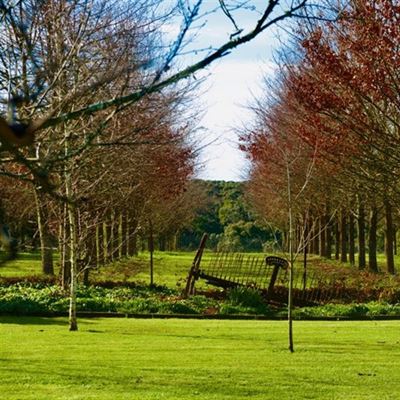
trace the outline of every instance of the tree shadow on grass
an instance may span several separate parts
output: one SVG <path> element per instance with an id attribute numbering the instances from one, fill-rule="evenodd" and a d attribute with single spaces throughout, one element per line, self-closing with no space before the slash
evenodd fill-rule
<path id="1" fill-rule="evenodd" d="M 0 316 L 0 325 L 3 324 L 31 325 L 55 325 L 64 326 L 68 327 L 68 317 L 53 317 L 31 316 Z M 92 324 L 96 323 L 97 318 L 92 318 L 89 320 L 86 318 L 78 318 L 78 331 L 80 322 L 86 326 Z"/>
<path id="2" fill-rule="evenodd" d="M 59 325 L 68 326 L 68 320 L 65 318 L 40 317 L 12 316 L 0 316 L 0 324 L 7 324 L 30 325 Z"/>

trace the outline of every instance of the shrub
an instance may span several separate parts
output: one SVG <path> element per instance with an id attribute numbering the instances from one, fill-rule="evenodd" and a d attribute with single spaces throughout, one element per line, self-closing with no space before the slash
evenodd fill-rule
<path id="1" fill-rule="evenodd" d="M 263 314 L 267 314 L 269 311 L 269 309 L 263 298 L 261 294 L 258 290 L 251 288 L 241 287 L 237 287 L 232 289 L 228 293 L 228 301 L 231 305 L 236 307 L 238 313 Z"/>
<path id="2" fill-rule="evenodd" d="M 264 300 L 261 294 L 258 290 L 250 288 L 242 287 L 238 287 L 231 289 L 228 293 L 228 300 L 234 305 L 238 305 L 250 307 L 259 307 L 260 305 L 264 305 Z"/>

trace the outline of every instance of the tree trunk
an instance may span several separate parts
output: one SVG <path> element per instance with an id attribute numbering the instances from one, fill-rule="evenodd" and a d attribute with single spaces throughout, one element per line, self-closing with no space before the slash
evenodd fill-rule
<path id="1" fill-rule="evenodd" d="M 67 213 L 69 225 L 69 245 L 70 275 L 69 322 L 69 330 L 74 331 L 78 330 L 76 311 L 76 301 L 77 279 L 77 275 L 78 267 L 77 263 L 78 259 L 78 247 L 77 234 L 78 230 L 76 218 L 76 211 L 75 204 L 73 201 L 72 172 L 67 170 L 65 172 L 65 193 L 68 200 L 66 204 Z M 67 137 L 66 144 L 66 149 L 68 150 L 69 137 Z"/>
<path id="2" fill-rule="evenodd" d="M 77 234 L 76 217 L 75 206 L 71 201 L 68 205 L 68 211 L 70 230 L 70 262 L 71 270 L 70 277 L 71 275 L 70 294 L 69 317 L 69 330 L 74 331 L 78 330 L 76 311 L 76 301 L 77 279 Z"/>
<path id="3" fill-rule="evenodd" d="M 340 256 L 340 236 L 339 223 L 336 218 L 335 223 L 335 259 L 338 260 L 339 260 Z"/>
<path id="4" fill-rule="evenodd" d="M 355 227 L 354 216 L 351 212 L 349 218 L 349 260 L 351 265 L 354 266 L 355 264 Z"/>
<path id="5" fill-rule="evenodd" d="M 150 286 L 153 286 L 154 284 L 154 268 L 153 261 L 154 245 L 153 228 L 152 223 L 153 222 L 149 221 L 149 234 L 148 247 L 150 254 Z"/>
<path id="6" fill-rule="evenodd" d="M 108 238 L 109 242 L 108 245 L 109 257 L 110 261 L 111 261 L 115 260 L 116 256 L 115 246 L 116 242 L 115 231 L 115 223 L 114 210 L 112 210 L 110 216 L 109 224 L 108 229 Z"/>
<path id="7" fill-rule="evenodd" d="M 326 245 L 327 239 L 326 241 L 327 235 L 327 216 L 325 215 L 324 214 L 320 220 L 320 250 L 319 252 L 321 257 L 326 257 Z"/>
<path id="8" fill-rule="evenodd" d="M 69 236 L 70 229 L 68 220 L 68 216 L 67 205 L 65 204 L 63 208 L 63 218 L 61 226 L 61 234 L 62 238 L 61 249 L 61 275 L 62 289 L 65 290 L 70 286 L 70 273 L 71 269 L 70 262 L 70 234 Z"/>
<path id="9" fill-rule="evenodd" d="M 307 260 L 308 248 L 307 243 L 304 243 L 303 254 L 303 276 L 302 281 L 303 279 L 303 290 L 307 289 L 306 288 L 307 282 Z"/>
<path id="10" fill-rule="evenodd" d="M 165 235 L 161 235 L 159 238 L 158 242 L 159 244 L 159 251 L 163 251 L 162 252 L 166 251 L 166 243 L 167 243 Z"/>
<path id="11" fill-rule="evenodd" d="M 97 243 L 96 236 L 97 226 L 95 227 L 91 227 L 88 233 L 88 236 L 85 243 L 86 249 L 86 256 L 84 261 L 83 280 L 83 284 L 88 287 L 89 283 L 89 279 L 90 271 L 98 266 L 97 261 Z"/>
<path id="12" fill-rule="evenodd" d="M 283 241 L 282 248 L 284 252 L 288 252 L 289 250 L 289 246 L 288 233 L 286 230 L 283 234 Z"/>
<path id="13" fill-rule="evenodd" d="M 393 247 L 394 239 L 394 229 L 393 224 L 392 207 L 388 199 L 385 199 L 384 202 L 385 211 L 386 227 L 386 234 L 385 249 L 386 255 L 387 271 L 391 274 L 395 274 L 394 257 L 394 251 Z"/>
<path id="14" fill-rule="evenodd" d="M 347 220 L 345 212 L 342 210 L 341 216 L 340 227 L 341 248 L 341 254 L 340 261 L 344 263 L 348 262 L 347 261 Z"/>
<path id="15" fill-rule="evenodd" d="M 96 227 L 96 248 L 97 266 L 100 266 L 104 264 L 104 250 L 103 246 L 104 242 L 103 237 L 103 233 L 102 224 L 97 224 Z"/>
<path id="16" fill-rule="evenodd" d="M 286 165 L 287 171 L 287 183 L 288 205 L 288 214 L 289 230 L 288 234 L 289 256 L 289 276 L 288 299 L 288 339 L 289 349 L 292 354 L 294 351 L 293 324 L 293 292 L 294 270 L 293 272 L 295 258 L 293 246 L 293 240 L 294 242 L 293 233 L 294 228 L 293 225 L 292 198 L 291 187 L 291 177 L 290 172 L 289 165 Z"/>
<path id="17" fill-rule="evenodd" d="M 332 225 L 329 214 L 327 214 L 326 233 L 326 257 L 327 259 L 331 259 L 332 257 Z"/>
<path id="18" fill-rule="evenodd" d="M 373 272 L 378 272 L 377 257 L 377 233 L 378 213 L 377 208 L 373 207 L 370 214 L 370 226 L 369 230 L 368 249 L 369 258 L 368 262 L 369 270 Z"/>
<path id="19" fill-rule="evenodd" d="M 49 217 L 48 205 L 44 196 L 40 191 L 35 188 L 34 191 L 36 206 L 38 227 L 40 240 L 42 272 L 47 275 L 54 275 L 53 259 L 52 236 L 50 232 L 48 227 Z"/>
<path id="20" fill-rule="evenodd" d="M 112 216 L 112 236 L 113 240 L 112 247 L 112 256 L 113 260 L 118 260 L 119 256 L 119 218 L 113 209 Z"/>
<path id="21" fill-rule="evenodd" d="M 128 252 L 127 245 L 128 247 L 127 232 L 127 218 L 124 214 L 120 214 L 120 241 L 121 239 L 120 248 L 120 258 L 127 256 Z"/>
<path id="22" fill-rule="evenodd" d="M 320 222 L 319 218 L 316 218 L 314 221 L 313 236 L 313 254 L 317 254 L 318 256 L 319 252 L 320 232 L 319 227 L 320 229 Z"/>
<path id="23" fill-rule="evenodd" d="M 109 240 L 109 234 L 107 226 L 107 216 L 102 224 L 102 242 L 103 256 L 103 260 L 104 264 L 107 264 L 109 261 L 109 250 L 108 246 Z"/>
<path id="24" fill-rule="evenodd" d="M 111 216 L 108 216 L 105 226 L 106 226 L 106 252 L 107 256 L 106 257 L 106 261 L 107 263 L 112 262 L 113 258 L 113 243 L 114 245 L 113 228 L 112 220 Z"/>
<path id="25" fill-rule="evenodd" d="M 365 228 L 365 211 L 364 206 L 361 201 L 360 203 L 359 201 L 358 214 L 357 222 L 358 224 L 358 246 L 359 248 L 358 267 L 360 270 L 365 269 L 366 265 L 366 251 Z"/>
<path id="26" fill-rule="evenodd" d="M 130 218 L 129 221 L 128 230 L 127 228 L 128 234 L 128 250 L 129 256 L 134 256 L 138 255 L 137 238 L 136 230 L 137 226 L 137 222 L 132 218 Z"/>

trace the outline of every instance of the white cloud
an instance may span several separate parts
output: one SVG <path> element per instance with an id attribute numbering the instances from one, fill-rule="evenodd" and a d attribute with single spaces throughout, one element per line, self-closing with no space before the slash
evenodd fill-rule
<path id="1" fill-rule="evenodd" d="M 252 116 L 250 111 L 245 108 L 251 104 L 253 98 L 261 94 L 261 85 L 262 77 L 273 72 L 275 64 L 231 59 L 224 59 L 210 69 L 210 76 L 206 84 L 210 88 L 203 94 L 202 101 L 208 109 L 202 121 L 202 123 L 210 133 L 210 137 L 217 141 L 205 149 L 203 156 L 206 162 L 206 166 L 199 176 L 207 179 L 244 180 L 247 167 L 242 153 L 238 150 L 237 139 L 234 129 L 242 126 L 251 121 Z"/>

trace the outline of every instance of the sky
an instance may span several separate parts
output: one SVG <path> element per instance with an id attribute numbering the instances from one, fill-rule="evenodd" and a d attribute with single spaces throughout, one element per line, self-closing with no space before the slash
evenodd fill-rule
<path id="1" fill-rule="evenodd" d="M 273 69 L 272 63 L 239 55 L 222 61 L 212 68 L 205 84 L 208 88 L 202 95 L 202 102 L 205 106 L 205 114 L 201 121 L 201 125 L 205 128 L 206 142 L 213 142 L 205 148 L 201 156 L 202 165 L 198 176 L 204 179 L 240 181 L 246 179 L 248 165 L 242 152 L 238 148 L 237 130 L 244 126 L 249 126 L 252 120 L 252 114 L 248 107 L 252 104 L 254 98 L 262 93 L 261 82 L 263 75 L 272 73 Z"/>
<path id="2" fill-rule="evenodd" d="M 274 68 L 272 53 L 273 47 L 277 45 L 276 32 L 268 31 L 252 41 L 235 49 L 227 56 L 212 65 L 203 73 L 206 79 L 202 87 L 199 101 L 200 107 L 204 109 L 204 116 L 200 122 L 201 126 L 206 129 L 202 133 L 204 142 L 213 142 L 201 153 L 201 165 L 198 175 L 201 179 L 241 181 L 247 178 L 248 164 L 243 154 L 238 148 L 237 134 L 235 128 L 250 125 L 253 116 L 248 108 L 254 98 L 262 94 L 262 76 L 273 74 Z M 223 43 L 233 31 L 231 22 L 221 12 L 207 16 L 207 24 L 200 32 L 197 38 L 192 44 L 193 48 L 205 48 L 212 45 Z M 238 27 L 245 27 L 257 20 L 258 14 L 245 12 L 237 14 Z M 252 3 L 261 3 L 265 5 L 265 1 L 256 1 Z"/>

